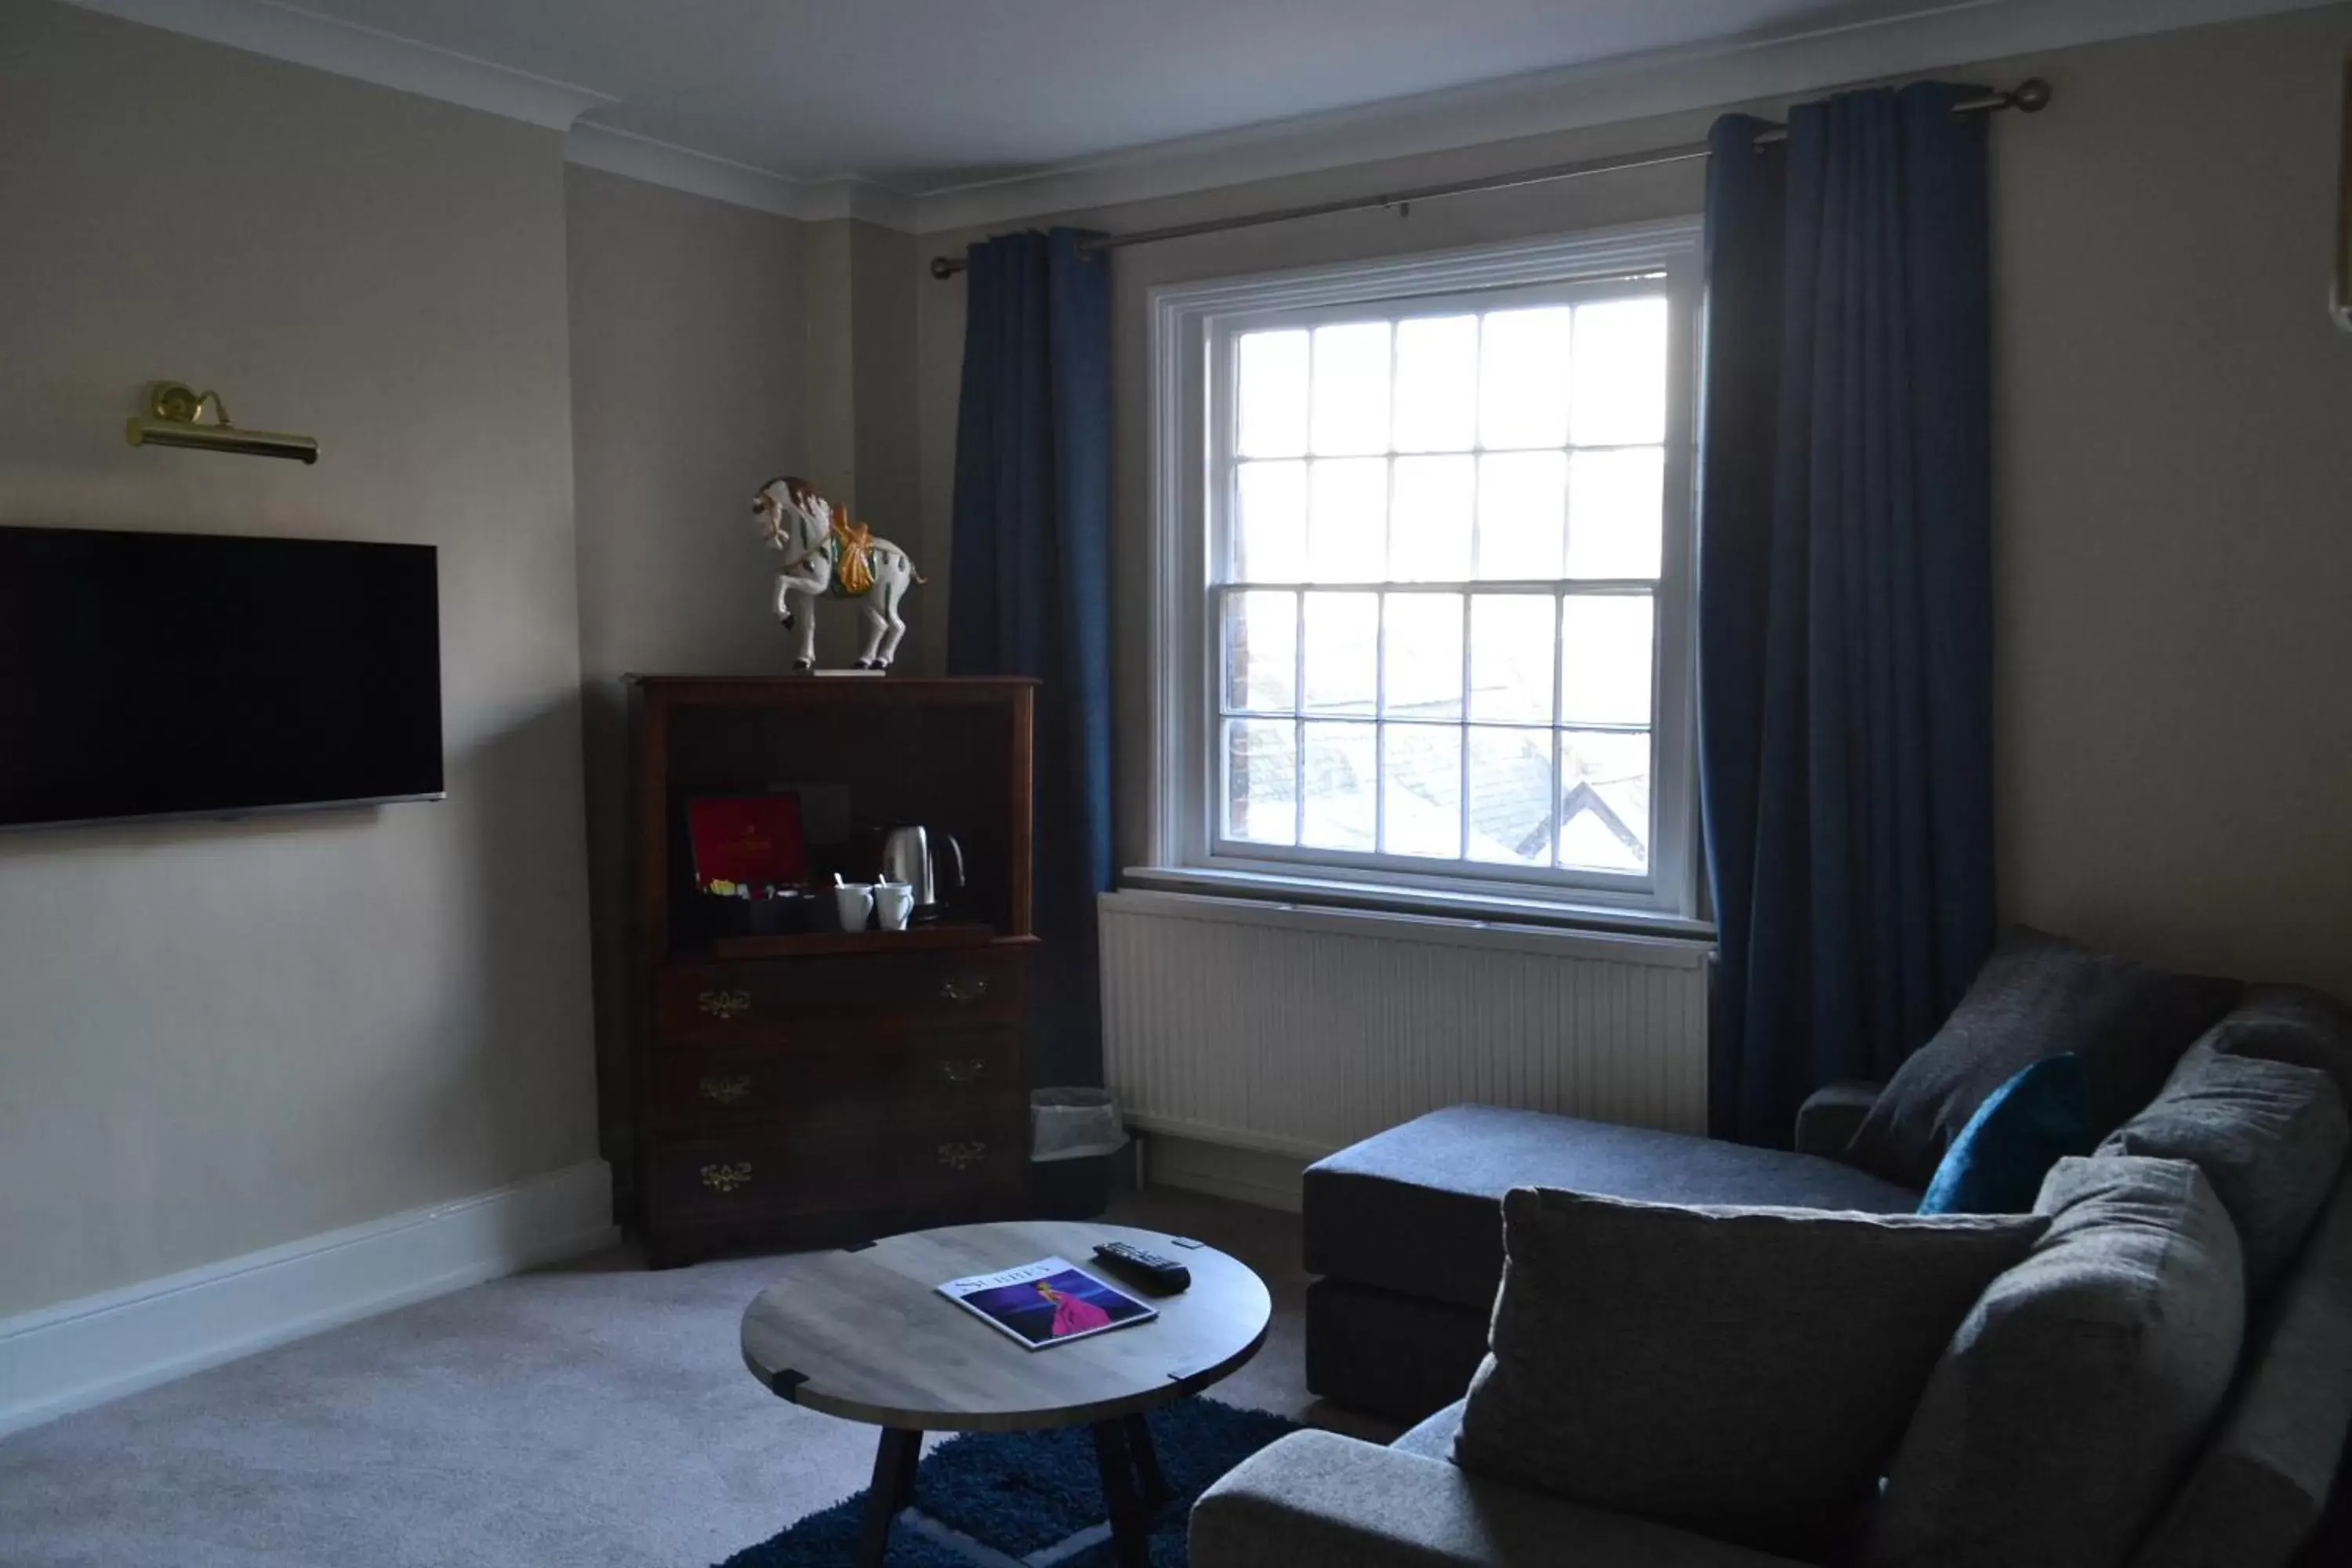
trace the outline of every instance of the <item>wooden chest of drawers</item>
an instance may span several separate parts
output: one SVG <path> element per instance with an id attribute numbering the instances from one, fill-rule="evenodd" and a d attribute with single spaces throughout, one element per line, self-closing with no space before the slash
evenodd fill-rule
<path id="1" fill-rule="evenodd" d="M 641 1191 L 649 1250 L 659 1266 L 743 1244 L 810 1245 L 967 1217 L 1002 1217 L 1021 1210 L 1027 1181 L 1027 1090 L 1024 1043 L 1027 942 L 1014 941 L 950 952 L 870 953 L 821 959 L 663 965 L 655 975 L 652 1032 L 641 1089 Z"/>
<path id="2" fill-rule="evenodd" d="M 1027 991 L 1029 984 L 1027 683 L 898 681 L 882 682 L 635 681 L 642 925 L 634 1002 L 635 1220 L 656 1268 L 731 1249 L 824 1245 L 922 1226 L 1024 1214 L 1028 1192 Z M 898 932 L 777 940 L 759 957 L 722 957 L 671 939 L 669 904 L 686 896 L 673 826 L 681 799 L 727 784 L 708 772 L 749 752 L 784 777 L 813 778 L 817 758 L 786 760 L 796 739 L 814 739 L 882 818 L 950 822 L 971 860 L 1003 876 L 999 896 L 915 942 Z M 873 748 L 845 746 L 863 705 L 904 737 L 910 708 L 929 699 L 960 718 L 943 749 L 967 769 L 891 769 L 887 734 Z M 982 743 L 989 718 L 1003 723 L 1000 744 Z M 992 806 L 1001 825 L 975 819 L 973 802 Z M 988 779 L 970 776 L 974 761 L 994 763 Z"/>

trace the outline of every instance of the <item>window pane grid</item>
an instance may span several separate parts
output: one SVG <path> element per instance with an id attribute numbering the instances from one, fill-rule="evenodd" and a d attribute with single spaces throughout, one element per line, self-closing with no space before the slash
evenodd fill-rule
<path id="1" fill-rule="evenodd" d="M 1655 580 L 1641 578 L 1580 580 L 1577 579 L 1413 581 L 1317 581 L 1308 579 L 1232 581 L 1212 584 L 1212 595 L 1316 592 L 1378 593 L 1390 596 L 1414 595 L 1556 595 L 1565 593 L 1578 597 L 1648 596 L 1657 591 Z"/>
<path id="2" fill-rule="evenodd" d="M 1298 672 L 1292 690 L 1300 695 L 1302 702 L 1306 679 L 1305 594 L 1296 595 L 1297 626 L 1292 644 Z M 1294 772 L 1292 787 L 1293 816 L 1291 842 L 1297 844 L 1302 839 L 1304 826 L 1304 805 L 1301 790 L 1297 776 L 1303 765 L 1297 736 L 1295 732 L 1290 754 Z"/>
<path id="3" fill-rule="evenodd" d="M 1470 577 L 1487 582 L 1653 581 L 1658 576 L 1664 452 L 1661 443 L 1642 444 L 1246 460 L 1236 463 L 1231 512 L 1236 521 L 1222 552 L 1219 583 L 1406 583 Z M 1616 542 L 1604 536 L 1612 506 L 1624 512 L 1631 537 Z M 1602 570 L 1592 563 L 1621 565 L 1638 560 L 1633 571 Z"/>
<path id="4" fill-rule="evenodd" d="M 1307 328 L 1238 334 L 1233 457 L 1219 483 L 1226 503 L 1209 605 L 1223 647 L 1217 682 L 1219 847 L 1287 851 L 1297 858 L 1411 862 L 1486 876 L 1645 876 L 1650 865 L 1656 583 L 1663 570 L 1665 298 L 1633 293 L 1591 302 L 1357 317 Z"/>
<path id="5" fill-rule="evenodd" d="M 1331 717 L 1316 716 L 1305 721 L 1376 724 L 1391 729 L 1459 730 L 1468 727 L 1457 720 L 1401 718 Z M 1649 732 L 1651 725 L 1575 721 L 1560 725 L 1527 725 L 1503 726 L 1507 728 L 1558 729 L 1601 734 L 1643 735 Z M 1272 721 L 1288 723 L 1302 720 L 1295 710 L 1235 709 L 1223 711 L 1219 717 L 1228 720 Z"/>
<path id="6" fill-rule="evenodd" d="M 1640 664 L 1640 718 L 1612 717 L 1575 693 L 1583 679 L 1566 634 L 1578 611 L 1596 604 L 1626 605 L 1647 642 L 1652 609 L 1647 591 L 1590 595 L 1575 584 L 1496 592 L 1473 583 L 1446 595 L 1427 585 L 1393 589 L 1226 585 L 1217 595 L 1227 609 L 1226 665 L 1218 687 L 1226 788 L 1220 838 L 1229 844 L 1393 858 L 1475 870 L 1642 874 L 1648 854 L 1649 650 L 1627 647 L 1625 661 Z M 1543 682 L 1542 708 L 1481 709 L 1477 607 L 1482 605 L 1543 605 L 1543 656 L 1557 675 Z M 1402 704 L 1426 700 L 1399 684 L 1391 649 L 1391 600 L 1425 603 L 1458 599 L 1459 649 L 1451 713 L 1415 713 Z M 1317 668 L 1314 653 L 1335 640 L 1315 630 L 1318 608 L 1340 604 L 1357 622 L 1340 646 L 1349 673 L 1370 679 L 1363 697 Z M 1270 650 L 1281 660 L 1279 681 L 1257 677 L 1244 634 L 1279 627 Z M 1237 613 L 1272 601 L 1281 607 L 1275 620 Z M 1349 658 L 1344 647 L 1369 641 L 1369 657 Z M 1448 777 L 1431 774 L 1432 759 L 1443 759 Z"/>

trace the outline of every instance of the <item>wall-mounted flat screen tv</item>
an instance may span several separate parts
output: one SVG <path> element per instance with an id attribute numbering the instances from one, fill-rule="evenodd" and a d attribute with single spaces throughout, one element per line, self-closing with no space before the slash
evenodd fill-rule
<path id="1" fill-rule="evenodd" d="M 428 546 L 175 533 L 0 527 L 0 827 L 48 826 L 153 816 L 231 816 L 272 811 L 436 798 L 444 793 L 436 550 Z"/>

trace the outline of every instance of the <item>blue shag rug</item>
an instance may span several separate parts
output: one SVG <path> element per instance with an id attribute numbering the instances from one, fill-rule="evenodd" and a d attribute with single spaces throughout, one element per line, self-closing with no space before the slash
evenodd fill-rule
<path id="1" fill-rule="evenodd" d="M 940 1445 L 919 1462 L 913 1506 L 894 1524 L 887 1560 L 892 1568 L 961 1568 L 1023 1562 L 1061 1568 L 1109 1568 L 1111 1557 L 1091 1429 L 1084 1426 L 1030 1432 L 965 1435 Z M 1186 1568 L 1185 1527 L 1191 1506 L 1208 1486 L 1257 1450 L 1300 1427 L 1285 1418 L 1196 1396 L 1150 1414 L 1155 1450 L 1171 1497 L 1152 1517 L 1150 1544 L 1151 1568 Z M 853 1562 L 866 1501 L 863 1490 L 725 1560 L 718 1568 L 840 1568 Z"/>

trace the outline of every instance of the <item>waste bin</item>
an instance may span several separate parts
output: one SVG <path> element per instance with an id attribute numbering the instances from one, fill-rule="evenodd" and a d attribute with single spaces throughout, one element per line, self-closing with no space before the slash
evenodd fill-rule
<path id="1" fill-rule="evenodd" d="M 1107 1089 L 1086 1088 L 1050 1088 L 1032 1091 L 1032 1148 L 1033 1199 L 1039 1218 L 1087 1219 L 1099 1216 L 1108 1208 L 1112 1184 L 1114 1157 L 1128 1142 L 1113 1097 Z"/>

